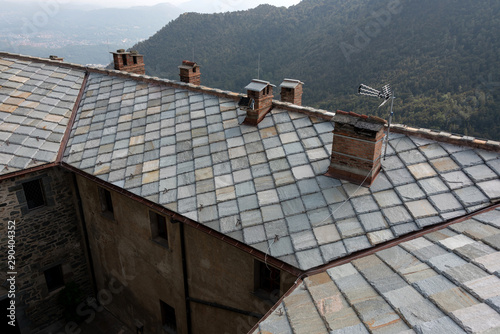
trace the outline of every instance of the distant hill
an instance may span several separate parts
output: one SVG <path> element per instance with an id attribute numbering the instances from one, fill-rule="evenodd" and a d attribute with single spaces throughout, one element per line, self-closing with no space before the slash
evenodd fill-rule
<path id="1" fill-rule="evenodd" d="M 357 87 L 362 83 L 378 88 L 387 83 L 391 83 L 396 95 L 394 107 L 395 122 L 500 140 L 500 1 L 486 0 L 469 1 L 465 0 L 389 0 L 305 0 L 290 8 L 262 5 L 252 10 L 215 14 L 186 13 L 169 23 L 149 39 L 136 44 L 133 48 L 145 55 L 147 74 L 178 79 L 177 67 L 183 59 L 196 60 L 202 67 L 202 84 L 241 92 L 250 79 L 257 77 L 258 59 L 260 54 L 260 78 L 278 85 L 284 77 L 304 80 L 304 104 L 332 110 L 341 109 L 373 114 L 386 118 L 388 114 L 388 104 L 378 109 L 379 100 L 357 95 Z"/>

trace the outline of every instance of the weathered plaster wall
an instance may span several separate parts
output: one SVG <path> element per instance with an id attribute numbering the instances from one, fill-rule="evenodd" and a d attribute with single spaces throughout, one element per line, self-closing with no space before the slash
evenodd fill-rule
<path id="1" fill-rule="evenodd" d="M 264 315 L 274 304 L 257 296 L 254 292 L 254 268 L 255 260 L 253 256 L 215 238 L 191 227 L 186 227 L 186 238 L 187 260 L 189 271 L 190 297 L 238 309 Z M 259 319 L 254 317 L 234 312 L 230 312 L 210 306 L 204 306 L 194 305 L 193 310 L 193 318 L 198 320 L 197 326 L 193 326 L 193 333 L 243 333 L 247 333 Z M 281 295 L 285 293 L 297 278 L 281 270 Z"/>
<path id="2" fill-rule="evenodd" d="M 85 217 L 89 233 L 90 246 L 95 268 L 98 289 L 102 291 L 109 290 L 110 281 L 120 290 L 116 293 L 101 292 L 102 297 L 111 296 L 111 298 L 103 298 L 107 308 L 129 326 L 135 328 L 136 319 L 144 325 L 144 331 L 150 333 L 162 333 L 161 322 L 160 299 L 175 308 L 178 329 L 178 333 L 187 333 L 187 320 L 183 278 L 180 223 L 168 222 L 169 244 L 168 249 L 152 240 L 148 207 L 118 193 L 111 191 L 114 210 L 114 219 L 110 219 L 101 213 L 101 208 L 98 185 L 82 177 L 78 177 L 78 183 L 82 199 Z M 265 314 L 272 304 L 261 299 L 254 294 L 254 257 L 212 236 L 184 224 L 186 259 L 190 297 L 210 303 L 217 304 L 244 311 Z M 190 301 L 191 311 L 192 334 L 246 333 L 258 319 L 254 317 L 204 304 L 194 301 Z M 283 294 L 293 283 L 296 278 L 282 271 L 281 280 L 281 290 Z"/>
<path id="3" fill-rule="evenodd" d="M 179 334 L 187 333 L 181 250 L 178 225 L 168 222 L 169 244 L 168 248 L 152 240 L 149 216 L 149 209 L 145 206 L 117 193 L 111 191 L 115 219 L 110 219 L 101 213 L 101 208 L 98 185 L 84 178 L 78 176 L 78 183 L 82 199 L 84 213 L 88 229 L 90 246 L 95 269 L 98 291 L 97 297 L 105 307 L 131 328 L 135 329 L 136 320 L 144 325 L 144 331 L 150 333 L 163 333 L 161 325 L 160 299 L 175 308 Z M 110 290 L 110 283 L 114 288 Z"/>
<path id="4" fill-rule="evenodd" d="M 4 283 L 7 270 L 7 225 L 9 220 L 16 221 L 16 285 L 16 305 L 19 324 L 24 333 L 42 329 L 58 320 L 62 320 L 64 308 L 58 302 L 59 293 L 62 288 L 49 292 L 45 281 L 44 270 L 54 265 L 61 264 L 65 283 L 75 281 L 86 295 L 91 293 L 90 277 L 84 252 L 80 221 L 76 207 L 75 195 L 71 173 L 59 168 L 52 168 L 47 170 L 37 172 L 0 181 L 0 252 L 1 256 L 0 267 L 0 281 Z M 27 206 L 22 183 L 40 178 L 45 195 L 46 205 L 30 210 Z"/>

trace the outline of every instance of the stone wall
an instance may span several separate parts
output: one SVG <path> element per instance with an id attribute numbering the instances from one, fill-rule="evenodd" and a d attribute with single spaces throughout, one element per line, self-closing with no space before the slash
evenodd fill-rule
<path id="1" fill-rule="evenodd" d="M 0 251 L 2 255 L 0 265 L 0 282 L 5 282 L 7 270 L 7 239 L 6 234 L 8 220 L 15 220 L 16 224 L 16 303 L 18 321 L 23 333 L 28 333 L 42 329 L 59 320 L 63 320 L 63 314 L 64 308 L 58 303 L 58 296 L 63 287 L 48 292 L 44 271 L 56 265 L 61 265 L 65 285 L 74 280 L 86 295 L 91 293 L 91 283 L 84 250 L 84 246 L 71 173 L 57 167 L 0 181 Z M 22 184 L 33 180 L 40 180 L 44 194 L 45 205 L 29 210 Z"/>
<path id="2" fill-rule="evenodd" d="M 99 293 L 106 308 L 133 330 L 137 323 L 143 324 L 145 333 L 163 333 L 160 304 L 160 299 L 176 310 L 177 334 L 188 333 L 181 241 L 184 239 L 188 287 L 190 299 L 192 334 L 245 334 L 259 319 L 245 313 L 265 314 L 273 304 L 256 295 L 254 291 L 254 275 L 255 257 L 221 240 L 188 225 L 184 225 L 184 238 L 180 227 L 183 223 L 172 221 L 167 217 L 168 247 L 154 238 L 150 216 L 151 208 L 129 197 L 110 190 L 113 207 L 113 219 L 101 212 L 99 185 L 85 178 L 78 176 L 78 182 L 89 233 L 89 239 Z M 280 293 L 285 293 L 297 278 L 283 271 L 281 275 Z M 117 293 L 113 292 L 109 286 L 114 280 Z"/>

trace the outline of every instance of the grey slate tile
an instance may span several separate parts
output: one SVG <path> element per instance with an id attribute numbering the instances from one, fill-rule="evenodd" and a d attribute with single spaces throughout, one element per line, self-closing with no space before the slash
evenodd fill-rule
<path id="1" fill-rule="evenodd" d="M 414 328 L 417 334 L 465 334 L 466 332 L 459 327 L 454 321 L 447 316 L 419 324 Z"/>
<path id="2" fill-rule="evenodd" d="M 359 217 L 360 221 L 363 226 L 364 230 L 368 232 L 379 230 L 387 228 L 388 226 L 384 218 L 380 212 L 374 212 L 372 213 L 363 214 L 359 215 Z"/>
<path id="3" fill-rule="evenodd" d="M 377 204 L 371 195 L 367 195 L 363 196 L 357 197 L 351 199 L 351 203 L 352 205 L 357 214 L 373 211 L 380 209 L 379 208 Z"/>
<path id="4" fill-rule="evenodd" d="M 474 151 L 469 149 L 470 150 L 466 150 L 454 153 L 451 154 L 452 157 L 460 166 L 465 167 L 476 165 L 482 163 L 483 163 L 483 161 L 481 157 L 477 155 Z"/>
<path id="5" fill-rule="evenodd" d="M 406 151 L 399 154 L 400 159 L 402 160 L 405 165 L 412 165 L 421 163 L 426 161 L 426 159 L 419 151 L 415 149 L 415 150 Z"/>
<path id="6" fill-rule="evenodd" d="M 298 251 L 315 247 L 317 247 L 317 242 L 314 235 L 312 231 L 308 230 L 296 233 L 292 233 L 290 236 L 295 250 Z"/>
<path id="7" fill-rule="evenodd" d="M 389 223 L 391 225 L 395 225 L 405 223 L 407 223 L 414 220 L 413 219 L 412 217 L 409 213 L 404 206 L 401 205 L 390 207 L 382 210 L 383 214 Z"/>
<path id="8" fill-rule="evenodd" d="M 292 216 L 288 216 L 287 215 L 286 220 L 290 233 L 298 232 L 306 230 L 311 229 L 311 224 L 310 226 L 309 220 L 306 214 L 300 214 L 298 215 Z"/>
<path id="9" fill-rule="evenodd" d="M 441 194 L 435 195 L 429 197 L 429 200 L 439 211 L 441 213 L 452 211 L 456 211 L 462 209 L 463 207 L 453 195 L 449 193 L 445 193 Z"/>
<path id="10" fill-rule="evenodd" d="M 488 198 L 476 187 L 474 186 L 470 186 L 472 187 L 461 188 L 463 189 L 458 189 L 452 192 L 461 202 L 465 207 L 476 205 L 487 202 Z"/>
<path id="11" fill-rule="evenodd" d="M 491 199 L 496 199 L 500 198 L 500 180 L 496 179 L 497 180 L 492 180 L 479 183 L 476 185 Z"/>
<path id="12" fill-rule="evenodd" d="M 345 246 L 348 253 L 352 253 L 357 251 L 360 250 L 369 248 L 371 245 L 366 236 L 357 236 L 359 237 L 354 237 L 346 239 L 343 240 Z"/>
<path id="13" fill-rule="evenodd" d="M 320 265 L 324 263 L 323 259 L 318 248 L 314 248 L 312 249 L 296 252 L 296 254 L 297 260 L 301 269 L 310 268 L 312 268 Z"/>
<path id="14" fill-rule="evenodd" d="M 479 165 L 475 166 L 464 168 L 464 172 L 475 182 L 479 182 L 493 179 L 498 178 L 497 174 L 491 170 L 488 166 L 484 165 Z"/>
<path id="15" fill-rule="evenodd" d="M 338 241 L 338 242 L 331 243 L 323 245 L 320 246 L 320 250 L 325 261 L 328 262 L 341 257 L 346 256 L 347 252 L 344 245 L 342 241 Z"/>
<path id="16" fill-rule="evenodd" d="M 357 218 L 350 218 L 348 219 L 347 219 L 336 222 L 336 225 L 342 237 L 343 238 L 347 238 L 361 235 L 365 233 L 362 227 Z"/>
<path id="17" fill-rule="evenodd" d="M 406 168 L 402 168 L 400 169 L 386 171 L 386 174 L 391 183 L 395 186 L 398 186 L 407 184 L 415 182 L 414 178 L 413 177 Z"/>

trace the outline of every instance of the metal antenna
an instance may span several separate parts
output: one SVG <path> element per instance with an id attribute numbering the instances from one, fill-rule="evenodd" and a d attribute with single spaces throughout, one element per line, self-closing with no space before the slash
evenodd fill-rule
<path id="1" fill-rule="evenodd" d="M 393 114 L 393 103 L 395 98 L 394 93 L 389 84 L 383 86 L 381 90 L 378 90 L 363 84 L 361 84 L 358 89 L 358 93 L 363 95 L 380 98 L 385 99 L 379 106 L 379 108 L 385 104 L 391 98 L 390 116 L 389 117 L 387 135 L 385 139 L 385 146 L 383 159 L 385 160 L 390 132 L 390 128 L 392 120 Z"/>
<path id="2" fill-rule="evenodd" d="M 260 52 L 258 55 L 258 74 L 257 79 L 260 79 Z"/>

